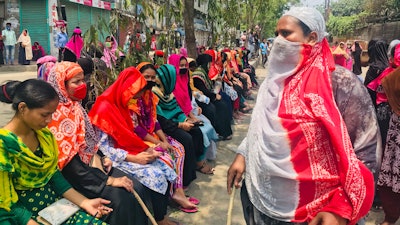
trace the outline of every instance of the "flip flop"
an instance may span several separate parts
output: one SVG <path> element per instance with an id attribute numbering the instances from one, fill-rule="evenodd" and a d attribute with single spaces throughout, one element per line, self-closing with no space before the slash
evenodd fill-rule
<path id="1" fill-rule="evenodd" d="M 198 208 L 194 207 L 196 208 L 185 208 L 181 206 L 180 206 L 177 208 L 183 212 L 188 213 L 193 213 L 198 212 Z"/>
<path id="2" fill-rule="evenodd" d="M 202 165 L 196 169 L 198 172 L 208 175 L 212 175 L 214 174 L 215 168 L 209 167 L 210 168 L 206 171 L 202 170 L 206 167 L 204 166 L 210 166 L 204 161 Z"/>
<path id="3" fill-rule="evenodd" d="M 200 203 L 200 200 L 196 199 L 198 198 L 187 196 L 189 201 L 194 204 L 197 205 Z"/>

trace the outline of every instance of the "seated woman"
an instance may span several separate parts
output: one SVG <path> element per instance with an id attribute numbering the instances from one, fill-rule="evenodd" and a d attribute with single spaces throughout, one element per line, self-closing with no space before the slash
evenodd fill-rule
<path id="1" fill-rule="evenodd" d="M 209 72 L 212 61 L 212 57 L 208 54 L 203 54 L 198 56 L 197 60 L 196 60 L 199 67 L 193 72 L 193 78 L 195 87 L 202 91 L 206 96 L 210 98 L 211 104 L 215 106 L 215 111 L 206 110 L 206 116 L 215 118 L 215 123 L 213 124 L 217 133 L 221 136 L 223 140 L 228 140 L 232 138 L 231 119 L 228 115 L 230 114 L 229 111 L 230 109 L 222 99 L 219 90 L 218 92 L 214 91 L 214 86 L 213 82 L 209 79 Z M 204 106 L 205 104 L 199 103 L 200 106 Z M 217 77 L 218 75 L 213 76 Z"/>
<path id="2" fill-rule="evenodd" d="M 131 175 L 144 185 L 156 193 L 158 198 L 152 198 L 154 215 L 155 219 L 159 225 L 168 225 L 173 224 L 166 215 L 167 211 L 168 192 L 169 182 L 174 182 L 177 176 L 173 168 L 174 163 L 169 154 L 165 154 L 161 151 L 157 151 L 143 142 L 134 132 L 135 129 L 128 105 L 132 98 L 140 99 L 140 92 L 146 85 L 146 81 L 139 71 L 133 67 L 129 67 L 121 72 L 117 80 L 104 92 L 97 98 L 89 114 L 92 124 L 101 130 L 100 138 L 99 149 L 113 161 L 115 167 Z"/>
<path id="3" fill-rule="evenodd" d="M 178 103 L 178 104 L 187 117 L 196 124 L 197 123 L 201 123 L 200 129 L 203 135 L 204 152 L 198 160 L 199 161 L 205 159 L 205 155 L 211 156 L 216 155 L 216 145 L 215 141 L 219 139 L 213 126 L 210 121 L 202 114 L 202 110 L 196 102 L 193 96 L 192 91 L 190 87 L 189 64 L 187 58 L 182 55 L 172 54 L 169 58 L 169 63 L 175 67 L 176 71 L 176 86 L 173 92 Z M 210 158 L 215 159 L 215 156 Z"/>
<path id="4" fill-rule="evenodd" d="M 5 225 L 22 224 L 37 225 L 38 212 L 62 197 L 66 198 L 79 206 L 87 212 L 79 211 L 68 219 L 64 224 L 85 224 L 95 215 L 99 218 L 110 213 L 112 209 L 103 205 L 111 202 L 100 198 L 89 199 L 78 193 L 64 178 L 57 168 L 58 156 L 57 144 L 54 136 L 46 127 L 57 108 L 59 101 L 56 91 L 45 81 L 30 79 L 23 82 L 11 81 L 3 85 L 0 89 L 0 101 L 11 104 L 16 113 L 12 119 L 0 131 L 0 175 L 2 184 L 0 188 L 0 223 Z M 102 222 L 96 219 L 95 224 Z"/>
<path id="5" fill-rule="evenodd" d="M 204 158 L 204 144 L 203 135 L 200 129 L 194 125 L 194 121 L 188 118 L 182 110 L 178 104 L 176 99 L 173 93 L 172 93 L 175 88 L 176 80 L 176 71 L 175 67 L 169 64 L 163 64 L 157 71 L 157 85 L 152 90 L 158 97 L 160 101 L 157 106 L 157 114 L 160 116 L 173 121 L 173 122 L 178 123 L 178 127 L 184 130 L 189 133 L 192 138 L 194 145 L 196 157 L 197 170 L 202 173 L 207 174 L 213 174 L 214 170 L 211 166 L 207 165 L 206 161 Z"/>
<path id="6" fill-rule="evenodd" d="M 154 147 L 158 145 L 162 150 L 171 154 L 175 164 L 175 170 L 178 176 L 171 191 L 171 196 L 173 200 L 181 206 L 180 209 L 185 212 L 188 211 L 193 212 L 196 207 L 194 203 L 199 203 L 199 201 L 192 197 L 186 198 L 183 188 L 183 175 L 186 156 L 186 149 L 176 140 L 169 136 L 166 136 L 157 120 L 156 106 L 158 102 L 158 97 L 150 91 L 155 84 L 156 76 L 156 69 L 150 62 L 143 62 L 138 65 L 137 68 L 146 80 L 147 84 L 144 89 L 143 94 L 140 99 L 134 99 L 130 100 L 128 107 L 131 113 L 135 128 L 135 133 L 150 146 Z M 187 149 L 187 151 L 195 151 L 192 149 Z M 194 152 L 188 155 L 194 156 Z"/>
<path id="7" fill-rule="evenodd" d="M 54 87 L 58 94 L 60 101 L 51 121 L 48 127 L 55 136 L 59 149 L 59 154 L 58 165 L 66 179 L 81 193 L 88 197 L 102 197 L 111 200 L 111 206 L 114 210 L 108 217 L 103 220 L 108 223 L 117 225 L 147 224 L 147 218 L 132 193 L 134 187 L 141 196 L 145 195 L 144 187 L 136 180 L 132 178 L 128 178 L 126 174 L 116 168 L 112 168 L 112 163 L 110 159 L 106 157 L 98 150 L 97 145 L 99 138 L 80 102 L 86 95 L 86 85 L 82 68 L 76 63 L 64 61 L 56 64 L 50 73 L 48 82 Z M 100 157 L 98 162 L 102 163 L 99 168 L 89 165 Z"/>
<path id="8" fill-rule="evenodd" d="M 34 42 L 34 45 L 32 47 L 33 56 L 32 60 L 35 61 L 36 61 L 40 58 L 46 55 L 44 48 L 38 43 L 40 42 Z"/>

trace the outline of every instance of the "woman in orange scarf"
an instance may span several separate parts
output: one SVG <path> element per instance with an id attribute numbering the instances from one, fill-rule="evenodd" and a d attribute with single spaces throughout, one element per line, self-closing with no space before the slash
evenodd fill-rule
<path id="1" fill-rule="evenodd" d="M 76 63 L 64 61 L 55 65 L 50 73 L 48 81 L 54 88 L 57 92 L 60 99 L 56 112 L 53 114 L 52 119 L 48 126 L 50 130 L 54 135 L 59 148 L 58 165 L 63 175 L 72 185 L 76 189 L 87 197 L 102 197 L 111 200 L 111 205 L 114 210 L 104 221 L 113 224 L 142 224 L 148 220 L 132 194 L 134 183 L 136 191 L 143 196 L 144 187 L 136 180 L 128 178 L 126 174 L 112 166 L 112 161 L 98 150 L 97 145 L 99 138 L 92 125 L 85 111 L 81 105 L 81 101 L 86 95 L 86 86 L 82 68 Z M 90 166 L 91 162 L 97 157 L 101 158 L 102 165 L 100 169 Z"/>

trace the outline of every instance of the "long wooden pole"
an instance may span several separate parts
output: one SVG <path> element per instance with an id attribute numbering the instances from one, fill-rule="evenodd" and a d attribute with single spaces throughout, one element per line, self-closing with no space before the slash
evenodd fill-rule
<path id="1" fill-rule="evenodd" d="M 234 187 L 232 187 L 232 192 L 230 196 L 230 198 L 228 210 L 227 217 L 227 225 L 231 225 L 232 221 L 232 213 L 234 200 L 235 192 L 236 188 Z"/>
<path id="2" fill-rule="evenodd" d="M 145 213 L 148 217 L 153 225 L 158 225 L 150 211 L 149 211 L 147 207 L 141 198 L 135 190 L 133 190 L 133 193 L 135 197 L 141 206 Z"/>

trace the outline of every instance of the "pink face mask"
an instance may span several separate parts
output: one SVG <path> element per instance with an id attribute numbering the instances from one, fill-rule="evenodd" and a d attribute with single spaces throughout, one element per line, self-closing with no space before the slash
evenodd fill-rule
<path id="1" fill-rule="evenodd" d="M 87 93 L 87 87 L 86 83 L 83 83 L 83 84 L 79 86 L 75 89 L 73 94 L 72 96 L 77 99 L 81 100 L 85 98 Z"/>

